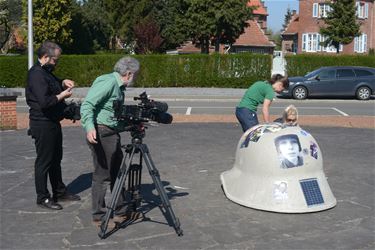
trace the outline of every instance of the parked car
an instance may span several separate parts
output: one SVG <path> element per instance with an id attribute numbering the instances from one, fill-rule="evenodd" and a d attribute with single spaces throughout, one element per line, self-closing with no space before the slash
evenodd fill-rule
<path id="1" fill-rule="evenodd" d="M 308 97 L 332 97 L 336 96 L 345 97 L 355 97 L 360 100 L 368 100 L 371 95 L 375 94 L 375 68 L 354 66 L 333 66 L 329 67 L 323 67 L 313 71 L 302 77 L 290 77 L 290 87 L 278 95 L 282 97 L 291 97 L 302 100 Z"/>

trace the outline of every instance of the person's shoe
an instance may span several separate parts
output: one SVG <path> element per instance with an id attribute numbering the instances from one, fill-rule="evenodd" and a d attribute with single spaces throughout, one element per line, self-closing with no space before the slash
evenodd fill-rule
<path id="1" fill-rule="evenodd" d="M 60 205 L 61 204 L 56 203 L 49 198 L 46 199 L 39 203 L 37 203 L 38 206 L 44 208 L 54 210 L 60 210 L 64 208 Z"/>
<path id="2" fill-rule="evenodd" d="M 55 202 L 60 201 L 77 201 L 81 200 L 80 196 L 66 192 L 62 195 L 61 195 L 54 197 Z"/>

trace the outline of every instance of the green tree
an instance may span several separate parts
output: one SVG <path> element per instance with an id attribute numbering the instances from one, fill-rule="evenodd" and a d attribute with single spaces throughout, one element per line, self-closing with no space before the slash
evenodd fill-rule
<path id="1" fill-rule="evenodd" d="M 288 5 L 287 11 L 284 18 L 283 30 L 285 30 L 289 23 L 293 15 L 292 11 L 290 9 Z"/>
<path id="2" fill-rule="evenodd" d="M 275 50 L 281 50 L 281 45 L 282 41 L 281 32 L 279 31 L 275 32 L 271 29 L 269 29 L 268 28 L 267 33 L 271 41 L 273 41 L 276 45 Z"/>
<path id="3" fill-rule="evenodd" d="M 337 53 L 339 53 L 340 44 L 348 44 L 352 42 L 355 37 L 360 35 L 360 26 L 356 20 L 356 15 L 355 0 L 341 0 L 339 1 L 326 2 L 328 3 L 331 9 L 326 18 L 322 19 L 325 21 L 325 25 L 320 28 L 320 34 L 326 38 L 322 44 L 324 47 L 333 45 L 336 49 Z"/>
<path id="4" fill-rule="evenodd" d="M 185 22 L 188 28 L 190 37 L 200 42 L 202 53 L 208 53 L 211 40 L 213 39 L 215 44 L 215 51 L 219 51 L 219 45 L 226 43 L 232 44 L 244 30 L 247 25 L 246 21 L 251 18 L 252 8 L 247 5 L 248 0 L 228 0 L 224 1 L 206 0 L 188 0 L 189 6 L 188 10 L 185 16 Z"/>
<path id="5" fill-rule="evenodd" d="M 71 16 L 71 12 L 72 0 L 33 0 L 33 22 L 34 44 L 35 46 L 39 46 L 39 45 L 46 40 L 54 41 L 60 44 L 68 44 L 72 42 L 71 33 L 71 29 L 69 28 L 69 24 L 72 20 Z M 23 19 L 26 24 L 27 22 L 27 0 L 23 0 Z"/>
<path id="6" fill-rule="evenodd" d="M 0 0 L 0 49 L 3 49 L 4 46 L 8 40 L 10 35 L 11 29 L 9 17 L 9 11 L 8 7 L 7 2 L 6 0 Z"/>
<path id="7" fill-rule="evenodd" d="M 108 22 L 111 32 L 111 45 L 114 50 L 119 41 L 123 41 L 124 42 L 123 46 L 126 46 L 134 42 L 134 26 L 150 15 L 151 15 L 155 6 L 154 1 L 150 0 L 129 1 L 123 0 L 104 0 L 104 9 L 107 15 Z"/>
<path id="8" fill-rule="evenodd" d="M 81 2 L 81 9 L 80 7 L 82 18 L 82 23 L 86 26 L 89 31 L 93 44 L 93 50 L 109 49 L 111 32 L 111 28 L 110 28 L 104 6 L 104 0 L 85 0 Z"/>
<path id="9" fill-rule="evenodd" d="M 184 18 L 188 8 L 188 3 L 184 0 L 160 0 L 155 2 L 155 7 L 153 10 L 154 16 L 155 14 L 155 19 L 158 23 L 160 28 L 160 33 L 163 39 L 163 43 L 162 45 L 164 50 L 176 48 L 186 40 L 189 39 L 186 24 Z"/>
<path id="10" fill-rule="evenodd" d="M 22 0 L 6 0 L 9 12 L 9 20 L 11 24 L 11 25 L 15 25 L 19 26 L 22 25 Z"/>
<path id="11" fill-rule="evenodd" d="M 83 6 L 78 2 L 72 2 L 71 11 L 71 16 L 72 20 L 69 22 L 68 27 L 71 31 L 71 36 L 72 40 L 71 43 L 63 44 L 64 53 L 73 54 L 90 54 L 94 53 L 94 39 L 91 34 L 89 24 L 87 20 L 84 15 Z"/>

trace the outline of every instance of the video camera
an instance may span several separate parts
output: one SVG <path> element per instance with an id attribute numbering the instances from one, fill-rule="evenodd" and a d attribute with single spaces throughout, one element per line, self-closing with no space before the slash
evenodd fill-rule
<path id="1" fill-rule="evenodd" d="M 63 116 L 65 119 L 69 119 L 73 121 L 73 123 L 76 121 L 81 119 L 80 112 L 81 103 L 79 102 L 75 102 L 71 101 L 70 103 L 66 103 L 66 107 L 65 107 L 63 112 Z"/>
<path id="2" fill-rule="evenodd" d="M 163 102 L 159 102 L 148 98 L 146 92 L 144 92 L 138 96 L 140 97 L 134 97 L 134 100 L 139 100 L 140 102 L 136 105 L 125 105 L 119 100 L 113 101 L 113 107 L 114 111 L 115 119 L 125 121 L 130 125 L 134 125 L 139 124 L 145 122 L 154 121 L 158 123 L 167 124 L 172 123 L 173 117 L 171 114 L 167 113 L 168 107 L 167 103 Z"/>

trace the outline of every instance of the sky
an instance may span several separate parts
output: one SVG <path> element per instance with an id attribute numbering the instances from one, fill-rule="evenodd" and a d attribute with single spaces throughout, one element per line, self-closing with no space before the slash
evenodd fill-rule
<path id="1" fill-rule="evenodd" d="M 268 13 L 267 24 L 269 29 L 272 29 L 273 32 L 276 32 L 282 29 L 282 26 L 284 22 L 285 15 L 287 11 L 288 5 L 291 10 L 297 10 L 297 14 L 299 11 L 299 1 L 297 0 L 264 0 Z"/>

